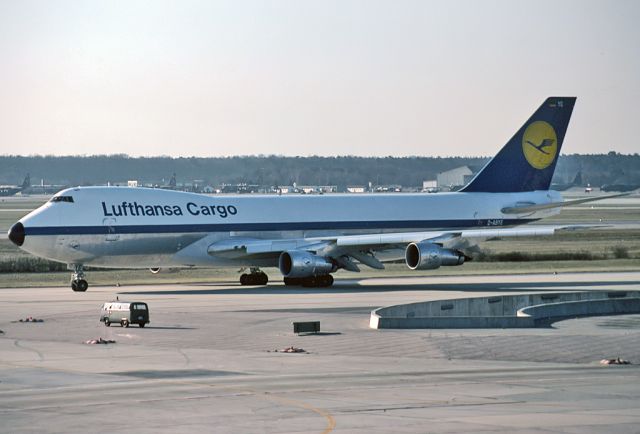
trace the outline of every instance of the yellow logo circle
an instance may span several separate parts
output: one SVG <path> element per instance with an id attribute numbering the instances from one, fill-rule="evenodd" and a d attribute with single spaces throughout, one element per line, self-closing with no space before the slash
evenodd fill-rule
<path id="1" fill-rule="evenodd" d="M 537 121 L 530 124 L 525 130 L 522 141 L 522 147 L 525 158 L 531 166 L 537 169 L 544 169 L 550 165 L 554 160 L 558 149 L 556 132 L 549 123 L 542 121 Z"/>

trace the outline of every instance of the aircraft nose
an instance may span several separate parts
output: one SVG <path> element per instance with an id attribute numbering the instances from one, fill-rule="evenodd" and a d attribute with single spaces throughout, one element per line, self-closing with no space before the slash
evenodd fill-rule
<path id="1" fill-rule="evenodd" d="M 18 246 L 22 246 L 24 242 L 25 238 L 25 231 L 24 227 L 22 223 L 18 222 L 11 227 L 8 232 L 8 237 L 14 244 Z"/>

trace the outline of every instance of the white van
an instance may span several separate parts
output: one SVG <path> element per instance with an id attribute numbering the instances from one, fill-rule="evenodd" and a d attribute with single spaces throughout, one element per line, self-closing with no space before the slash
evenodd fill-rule
<path id="1" fill-rule="evenodd" d="M 113 323 L 118 323 L 123 327 L 129 327 L 130 324 L 138 324 L 141 328 L 150 322 L 149 319 L 149 310 L 147 304 L 143 302 L 134 302 L 112 301 L 112 302 L 103 303 L 100 321 L 104 322 L 105 326 L 109 326 Z"/>

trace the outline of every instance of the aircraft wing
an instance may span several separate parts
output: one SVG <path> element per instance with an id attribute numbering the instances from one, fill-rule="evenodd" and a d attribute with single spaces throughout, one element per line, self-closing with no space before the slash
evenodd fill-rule
<path id="1" fill-rule="evenodd" d="M 480 238 L 503 237 L 514 237 L 533 236 L 552 235 L 556 229 L 565 228 L 565 226 L 537 226 L 539 227 L 513 228 L 506 228 L 448 231 L 436 231 L 422 232 L 358 235 L 340 236 L 335 238 L 336 245 L 343 247 L 351 246 L 380 247 L 387 245 L 399 245 L 414 242 L 427 241 L 436 244 L 441 244 L 446 243 L 458 238 Z"/>
<path id="2" fill-rule="evenodd" d="M 439 245 L 461 242 L 466 239 L 483 239 L 497 237 L 519 237 L 552 235 L 556 230 L 576 228 L 573 226 L 530 226 L 526 227 L 438 231 L 352 235 L 289 239 L 274 239 L 232 238 L 216 242 L 208 246 L 207 251 L 209 255 L 223 258 L 232 259 L 251 257 L 276 257 L 285 251 L 300 250 L 332 258 L 351 271 L 359 271 L 352 259 L 376 269 L 384 268 L 382 261 L 376 257 L 378 253 L 393 249 L 403 249 L 410 243 L 427 242 Z"/>
<path id="3" fill-rule="evenodd" d="M 267 256 L 271 254 L 279 254 L 284 251 L 293 250 L 317 251 L 327 247 L 331 243 L 322 239 L 314 238 L 306 239 L 302 238 L 294 239 L 264 239 L 232 237 L 231 238 L 216 242 L 208 246 L 207 251 L 209 255 L 222 257 L 232 259 L 244 256 L 253 256 L 258 255 L 263 256 Z"/>

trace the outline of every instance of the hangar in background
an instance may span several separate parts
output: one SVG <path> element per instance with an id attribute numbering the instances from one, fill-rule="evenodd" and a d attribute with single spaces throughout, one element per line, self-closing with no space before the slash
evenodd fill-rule
<path id="1" fill-rule="evenodd" d="M 446 188 L 453 190 L 455 190 L 467 184 L 472 179 L 475 174 L 471 167 L 465 165 L 457 168 L 442 172 L 437 174 L 437 187 L 441 189 Z"/>

